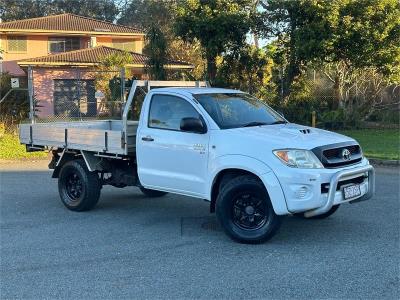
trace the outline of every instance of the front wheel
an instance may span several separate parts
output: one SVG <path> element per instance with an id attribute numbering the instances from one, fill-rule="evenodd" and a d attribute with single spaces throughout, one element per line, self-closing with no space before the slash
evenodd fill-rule
<path id="1" fill-rule="evenodd" d="M 102 186 L 98 175 L 96 172 L 90 172 L 82 159 L 77 159 L 66 163 L 62 168 L 59 175 L 58 186 L 60 197 L 64 205 L 69 209 L 75 211 L 86 211 L 92 209 L 97 203 L 99 199 L 101 187 Z"/>
<path id="2" fill-rule="evenodd" d="M 261 243 L 266 241 L 276 234 L 281 224 L 281 217 L 275 214 L 267 192 L 263 184 L 258 178 L 248 175 L 244 175 L 233 179 L 223 187 L 217 198 L 216 205 L 216 209 L 217 217 L 223 228 L 226 234 L 236 241 L 244 243 Z"/>

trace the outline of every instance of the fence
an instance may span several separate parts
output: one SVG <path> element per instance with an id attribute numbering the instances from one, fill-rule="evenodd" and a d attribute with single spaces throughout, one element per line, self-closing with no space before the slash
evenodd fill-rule
<path id="1" fill-rule="evenodd" d="M 29 97 L 26 90 L 14 91 L 10 95 L 9 99 L 0 104 L 0 121 L 8 127 L 13 127 L 22 121 L 27 119 L 29 111 L 34 111 L 33 118 L 35 122 L 105 119 L 120 119 L 130 83 L 133 79 L 122 70 L 111 71 L 107 70 L 89 70 L 76 68 L 62 69 L 48 69 L 32 68 L 29 73 Z M 381 124 L 399 124 L 400 85 L 380 86 L 379 94 L 375 92 L 371 83 L 373 76 L 355 77 L 351 84 L 345 87 L 345 105 L 338 111 L 334 104 L 337 98 L 332 80 L 328 79 L 323 73 L 313 71 L 308 73 L 298 90 L 294 90 L 288 98 L 274 97 L 277 101 L 270 104 L 284 113 L 290 121 L 311 125 L 312 112 L 316 110 L 317 123 L 324 127 L 341 125 L 346 121 L 351 128 L 355 125 L 348 122 L 349 117 L 358 120 L 374 122 Z M 144 96 L 140 93 L 135 101 L 130 114 L 130 119 L 137 119 Z M 33 108 L 29 107 L 29 99 L 30 97 Z M 373 99 L 370 95 L 377 95 Z M 3 94 L 9 91 L 3 90 Z"/>
<path id="2" fill-rule="evenodd" d="M 127 88 L 132 79 L 126 80 L 124 70 L 114 71 L 71 69 L 55 71 L 51 70 L 43 72 L 32 69 L 28 72 L 28 86 L 31 108 L 34 113 L 31 117 L 34 122 L 55 121 L 90 120 L 103 119 L 120 119 L 127 93 Z"/>
<path id="3" fill-rule="evenodd" d="M 294 86 L 291 94 L 285 98 L 281 95 L 278 96 L 279 102 L 274 105 L 284 112 L 286 117 L 291 121 L 311 125 L 312 121 L 313 112 L 315 112 L 318 125 L 325 128 L 332 129 L 346 127 L 377 127 L 381 126 L 386 127 L 399 126 L 400 110 L 400 85 L 396 84 L 386 84 L 384 79 L 378 74 L 368 70 L 354 76 L 345 80 L 341 86 L 337 87 L 331 78 L 322 72 L 312 70 L 303 76 L 301 82 Z"/>

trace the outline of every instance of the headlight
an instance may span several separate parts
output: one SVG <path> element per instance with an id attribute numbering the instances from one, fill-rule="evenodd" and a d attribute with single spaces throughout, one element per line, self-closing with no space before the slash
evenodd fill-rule
<path id="1" fill-rule="evenodd" d="M 308 150 L 292 149 L 284 149 L 278 150 L 273 151 L 274 155 L 278 157 L 283 163 L 290 167 L 301 168 L 323 168 L 322 164 L 314 154 L 313 152 Z"/>

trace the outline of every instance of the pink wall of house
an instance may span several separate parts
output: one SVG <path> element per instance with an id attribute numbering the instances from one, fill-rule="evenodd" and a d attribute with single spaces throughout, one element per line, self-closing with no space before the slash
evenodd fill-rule
<path id="1" fill-rule="evenodd" d="M 65 67 L 67 68 L 55 68 L 33 67 L 33 85 L 35 97 L 42 107 L 38 108 L 39 111 L 36 113 L 39 118 L 54 117 L 54 80 L 61 79 L 79 79 L 86 80 L 95 79 L 99 73 L 95 71 L 88 69 Z M 143 69 L 133 69 L 125 71 L 127 76 L 143 77 Z"/>
<path id="2" fill-rule="evenodd" d="M 54 90 L 54 79 L 78 79 L 78 69 L 61 69 L 39 68 L 33 68 L 33 80 L 34 94 L 39 103 L 43 107 L 39 108 L 39 112 L 37 114 L 39 118 L 43 118 L 51 116 L 54 116 L 54 100 L 53 96 Z M 82 79 L 94 79 L 94 75 L 92 71 L 79 70 L 81 80 Z"/>

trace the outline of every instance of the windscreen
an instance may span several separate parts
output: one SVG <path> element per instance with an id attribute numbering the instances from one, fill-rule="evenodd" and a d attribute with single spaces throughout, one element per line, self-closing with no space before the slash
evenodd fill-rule
<path id="1" fill-rule="evenodd" d="M 199 102 L 221 129 L 225 129 L 242 127 L 277 124 L 282 123 L 286 123 L 285 119 L 273 110 L 267 105 L 250 95 L 245 93 L 212 93 L 208 94 L 198 94 L 194 95 L 195 99 Z"/>

